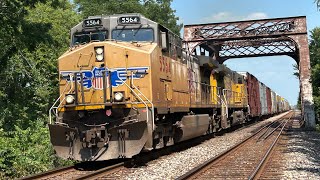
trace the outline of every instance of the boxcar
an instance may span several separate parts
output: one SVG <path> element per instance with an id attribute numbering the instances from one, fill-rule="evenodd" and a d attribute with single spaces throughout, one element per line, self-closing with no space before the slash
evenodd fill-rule
<path id="1" fill-rule="evenodd" d="M 266 91 L 267 103 L 267 109 L 268 113 L 266 114 L 272 114 L 272 106 L 271 93 L 271 89 L 268 87 L 266 87 Z"/>
<path id="2" fill-rule="evenodd" d="M 244 76 L 247 82 L 247 83 L 248 103 L 250 111 L 250 116 L 253 117 L 259 117 L 261 114 L 261 108 L 260 97 L 259 86 L 259 82 L 257 78 L 253 75 L 247 72 L 237 72 L 240 74 Z"/>
<path id="3" fill-rule="evenodd" d="M 259 82 L 259 89 L 260 95 L 261 111 L 261 115 L 267 115 L 268 112 L 267 107 L 267 102 L 266 91 L 266 87 L 263 83 Z"/>
<path id="4" fill-rule="evenodd" d="M 272 105 L 272 114 L 274 114 L 278 112 L 277 110 L 277 106 L 276 93 L 273 91 L 271 91 L 271 95 Z"/>

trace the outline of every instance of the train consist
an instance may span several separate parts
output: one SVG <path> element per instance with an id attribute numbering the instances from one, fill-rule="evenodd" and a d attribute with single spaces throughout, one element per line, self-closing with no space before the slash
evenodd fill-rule
<path id="1" fill-rule="evenodd" d="M 289 109 L 288 102 L 247 72 L 237 73 L 218 63 L 209 57 L 190 54 L 183 47 L 182 39 L 163 26 L 146 18 L 139 14 L 123 14 L 119 15 L 90 17 L 71 29 L 71 42 L 70 49 L 59 58 L 59 80 L 60 96 L 49 111 L 50 122 L 49 127 L 52 144 L 58 156 L 65 159 L 73 159 L 83 161 L 95 161 L 122 158 L 129 158 L 143 151 L 147 151 L 172 145 L 176 143 L 210 133 L 216 132 L 253 119 L 278 113 Z"/>

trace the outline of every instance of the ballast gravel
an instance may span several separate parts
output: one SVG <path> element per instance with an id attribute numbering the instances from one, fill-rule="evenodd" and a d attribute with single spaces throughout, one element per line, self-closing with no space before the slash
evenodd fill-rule
<path id="1" fill-rule="evenodd" d="M 139 180 L 162 179 L 174 179 L 184 174 L 193 168 L 203 163 L 210 158 L 214 157 L 230 148 L 243 140 L 251 135 L 255 130 L 271 121 L 273 121 L 281 116 L 282 116 L 286 113 L 279 115 L 260 122 L 247 128 L 246 128 L 219 136 L 203 142 L 200 144 L 180 152 L 176 152 L 147 163 L 146 166 L 136 168 L 132 173 L 127 174 L 120 179 L 135 179 Z"/>
<path id="2" fill-rule="evenodd" d="M 304 179 L 316 180 L 320 179 L 320 133 L 315 131 L 293 131 L 289 133 L 288 149 L 284 156 L 286 164 L 282 179 L 301 179 L 306 180 Z"/>

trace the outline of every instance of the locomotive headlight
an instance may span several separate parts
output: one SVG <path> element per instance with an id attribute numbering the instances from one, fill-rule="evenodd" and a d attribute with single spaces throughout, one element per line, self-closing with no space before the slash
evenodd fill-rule
<path id="1" fill-rule="evenodd" d="M 95 50 L 98 55 L 102 54 L 103 52 L 103 48 L 101 47 L 97 48 L 95 49 L 97 50 Z"/>
<path id="2" fill-rule="evenodd" d="M 114 97 L 115 101 L 119 102 L 123 101 L 124 97 L 123 93 L 121 92 L 116 92 L 114 95 Z"/>
<path id="3" fill-rule="evenodd" d="M 71 104 L 74 103 L 75 99 L 74 95 L 70 94 L 68 96 L 67 94 L 65 99 L 67 104 Z"/>
<path id="4" fill-rule="evenodd" d="M 100 62 L 103 61 L 104 57 L 104 47 L 95 47 L 96 59 L 96 61 Z"/>
<path id="5" fill-rule="evenodd" d="M 98 61 L 102 61 L 104 58 L 103 54 L 98 54 L 100 55 L 96 55 L 96 60 Z"/>

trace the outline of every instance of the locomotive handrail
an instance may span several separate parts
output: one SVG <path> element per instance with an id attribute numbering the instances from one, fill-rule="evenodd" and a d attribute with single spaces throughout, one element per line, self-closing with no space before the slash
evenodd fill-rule
<path id="1" fill-rule="evenodd" d="M 222 92 L 222 96 L 224 97 L 224 101 L 222 98 L 222 102 L 224 103 L 226 110 L 226 118 L 228 118 L 228 104 L 227 99 L 225 93 L 227 89 L 223 89 Z"/>
<path id="2" fill-rule="evenodd" d="M 210 91 L 214 88 L 218 89 L 217 90 L 217 92 L 216 97 L 219 97 L 217 98 L 215 98 L 216 103 L 215 103 L 211 101 L 210 102 L 210 97 L 211 97 L 210 95 L 208 99 L 208 93 L 206 93 L 205 92 L 206 102 L 208 104 L 221 104 L 218 99 L 222 100 L 221 99 L 219 96 L 219 90 L 221 87 L 216 86 L 212 86 L 208 84 L 199 82 L 197 81 L 192 80 L 188 80 L 188 82 L 191 82 L 196 84 L 196 88 L 195 88 L 196 90 L 195 95 L 197 99 L 198 90 L 197 86 L 199 85 L 201 85 L 199 86 L 204 85 L 206 89 L 206 92 L 209 88 L 210 90 Z M 209 93 L 209 94 L 215 95 L 210 92 Z M 201 99 L 200 103 L 203 104 Z M 194 104 L 191 102 L 190 100 L 190 104 Z M 200 93 L 202 95 L 203 93 L 204 92 Z M 197 104 L 197 102 L 194 103 Z M 209 103 L 208 101 L 209 98 Z M 215 97 L 214 95 L 213 97 Z"/>
<path id="3" fill-rule="evenodd" d="M 120 78 L 120 82 L 121 81 L 132 91 L 135 96 L 139 98 L 140 102 L 141 100 L 142 102 L 146 107 L 147 115 L 147 123 L 149 120 L 148 106 L 147 103 L 135 92 L 134 91 L 127 83 Z"/>
<path id="4" fill-rule="evenodd" d="M 68 82 L 67 83 L 63 91 L 64 92 L 60 94 L 60 95 L 56 100 L 49 110 L 49 123 L 52 124 L 52 110 L 55 109 L 57 110 L 60 106 L 61 104 L 65 99 L 65 98 L 61 101 L 59 105 L 56 107 L 55 106 L 61 98 L 66 90 L 69 84 L 71 84 L 71 85 L 70 89 L 68 93 L 70 93 L 72 89 L 72 83 L 69 83 L 72 81 Z M 72 80 L 72 76 L 73 75 L 69 74 L 70 78 L 70 80 Z M 55 115 L 57 115 L 57 112 L 55 112 Z"/>
<path id="5" fill-rule="evenodd" d="M 231 104 L 230 100 L 231 99 L 226 96 L 228 94 L 226 93 L 231 93 L 231 98 L 234 100 L 231 102 L 235 103 L 237 98 L 246 99 L 247 95 L 246 97 L 245 93 L 233 91 L 228 89 L 224 89 L 223 88 L 222 95 L 225 98 L 223 99 L 218 95 L 221 95 L 221 94 L 219 94 L 221 87 L 216 86 L 212 86 L 208 84 L 195 81 L 191 80 L 188 80 L 188 82 L 192 82 L 196 84 L 197 85 L 202 85 L 206 86 L 206 88 L 210 88 L 211 91 L 213 87 L 217 89 L 217 94 L 215 96 L 211 96 L 214 97 L 216 102 L 219 104 L 222 102 L 219 103 L 219 99 L 218 101 L 219 98 L 221 102 L 222 101 L 224 102 L 222 103 L 226 105 Z M 245 104 L 243 100 L 241 100 L 241 103 L 242 105 Z M 208 99 L 208 97 L 206 93 L 206 102 Z M 197 94 L 198 87 L 196 90 L 195 94 Z M 214 104 L 216 103 L 209 102 L 209 104 Z M 208 89 L 206 89 L 207 92 Z M 218 97 L 217 100 L 216 97 L 217 97 Z M 201 102 L 202 104 L 202 101 Z"/>
<path id="6" fill-rule="evenodd" d="M 221 87 L 217 87 L 218 93 L 217 91 L 217 96 L 220 100 L 220 106 L 223 101 L 223 99 L 221 97 Z"/>
<path id="7" fill-rule="evenodd" d="M 235 99 L 237 98 L 246 99 L 247 95 L 246 97 L 245 93 L 233 91 L 229 89 L 223 89 L 223 91 L 228 93 L 229 92 L 230 93 L 231 91 L 232 100 L 233 98 L 233 103 L 235 103 Z M 243 105 L 244 102 L 242 100 L 241 104 Z"/>
<path id="8" fill-rule="evenodd" d="M 141 91 L 134 85 L 133 80 L 133 73 L 131 73 L 131 83 L 134 88 L 151 104 L 151 106 L 152 110 L 151 108 L 152 122 L 152 128 L 154 131 L 154 105 Z M 147 112 L 147 119 L 148 117 L 148 110 Z M 148 109 L 148 106 L 147 107 Z"/>
<path id="9" fill-rule="evenodd" d="M 222 89 L 222 93 L 219 91 L 222 87 L 212 86 L 208 84 L 192 80 L 188 80 L 188 82 L 196 83 L 195 84 L 196 88 L 194 93 L 196 97 L 195 98 L 197 99 L 190 100 L 191 105 L 192 104 L 198 104 L 197 101 L 198 88 L 200 84 L 200 87 L 206 92 L 200 92 L 201 98 L 200 103 L 201 105 L 205 101 L 206 104 L 223 104 L 227 109 L 230 104 L 238 105 L 242 105 L 246 104 L 248 103 L 245 103 L 246 96 L 247 98 L 246 93 L 233 91 L 229 89 Z M 212 93 L 213 89 L 214 88 L 218 89 L 216 94 Z M 212 94 L 209 97 L 208 94 Z M 210 89 L 209 93 L 208 89 Z M 204 100 L 202 99 L 205 98 Z M 211 100 L 209 99 L 212 98 Z"/>

